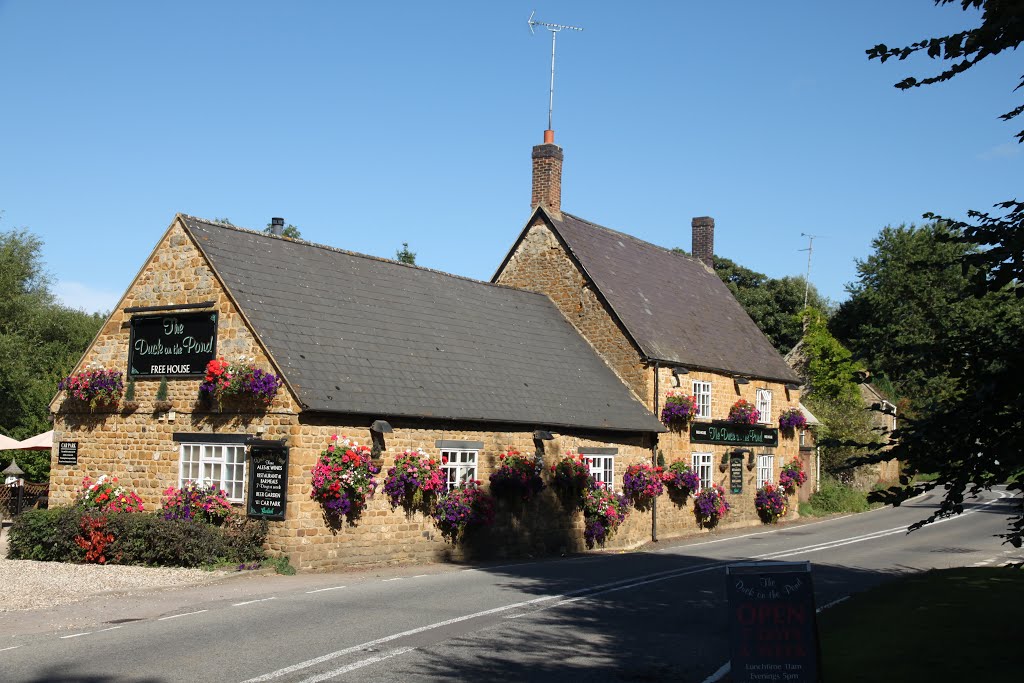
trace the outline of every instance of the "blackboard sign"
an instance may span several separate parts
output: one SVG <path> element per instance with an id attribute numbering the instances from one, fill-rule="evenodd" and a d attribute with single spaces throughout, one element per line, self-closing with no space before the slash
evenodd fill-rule
<path id="1" fill-rule="evenodd" d="M 250 455 L 247 512 L 248 517 L 279 521 L 284 520 L 287 500 L 288 466 L 289 449 L 280 442 L 270 441 L 250 441 Z"/>
<path id="2" fill-rule="evenodd" d="M 200 313 L 170 313 L 163 315 L 132 317 L 131 324 L 128 373 L 130 377 L 152 377 L 163 376 L 176 377 L 203 376 L 208 362 L 216 357 L 217 312 Z"/>
<path id="3" fill-rule="evenodd" d="M 738 451 L 732 453 L 729 460 L 730 488 L 732 494 L 738 494 L 742 493 L 743 487 L 743 466 L 744 456 L 743 452 Z"/>
<path id="4" fill-rule="evenodd" d="M 702 422 L 691 423 L 690 430 L 690 439 L 692 443 L 706 443 L 748 446 L 776 446 L 778 442 L 778 429 L 763 426 L 738 424 L 725 421 L 714 421 L 710 423 Z"/>
<path id="5" fill-rule="evenodd" d="M 760 562 L 729 565 L 726 570 L 730 630 L 731 676 L 734 682 L 767 681 L 802 683 L 818 683 L 819 662 L 815 603 L 809 562 Z"/>
<path id="6" fill-rule="evenodd" d="M 78 462 L 78 441 L 60 441 L 58 444 L 58 465 L 77 466 Z"/>

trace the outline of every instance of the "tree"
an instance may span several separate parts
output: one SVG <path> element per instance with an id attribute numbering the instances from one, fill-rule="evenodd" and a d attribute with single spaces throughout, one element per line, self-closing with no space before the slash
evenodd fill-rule
<path id="1" fill-rule="evenodd" d="M 283 228 L 282 236 L 293 239 L 301 239 L 301 232 L 295 225 L 287 224 L 287 226 Z M 267 234 L 273 234 L 273 228 L 272 223 L 268 222 L 263 232 Z"/>
<path id="2" fill-rule="evenodd" d="M 0 288 L 5 294 L 0 300 L 0 397 L 0 433 L 19 440 L 50 429 L 48 404 L 56 392 L 57 382 L 71 371 L 103 323 L 101 316 L 65 307 L 58 302 L 49 287 L 49 279 L 43 267 L 41 255 L 42 243 L 38 237 L 24 230 L 0 232 Z M 49 457 L 35 457 L 13 452 L 30 478 L 46 478 Z M 4 453 L 2 467 L 9 463 L 12 453 Z"/>
<path id="3" fill-rule="evenodd" d="M 416 265 L 416 253 L 409 250 L 407 241 L 402 243 L 402 248 L 396 251 L 395 259 L 400 262 L 411 265 Z"/>
<path id="4" fill-rule="evenodd" d="M 799 276 L 787 276 L 776 279 L 745 267 L 725 257 L 714 256 L 715 271 L 754 322 L 781 354 L 788 353 L 800 340 L 802 333 L 800 313 L 804 306 L 805 277 Z M 808 305 L 826 313 L 831 308 L 829 303 L 812 284 L 808 291 Z M 674 252 L 688 254 L 683 250 L 675 247 Z"/>
<path id="5" fill-rule="evenodd" d="M 967 217 L 977 223 L 948 219 L 929 213 L 926 218 L 946 221 L 951 231 L 949 241 L 972 248 L 954 261 L 972 284 L 971 295 L 983 299 L 993 294 L 1013 299 L 1019 306 L 1004 305 L 994 311 L 994 326 L 976 328 L 973 335 L 958 335 L 951 346 L 926 349 L 953 362 L 954 390 L 938 398 L 920 417 L 903 421 L 891 453 L 906 463 L 908 472 L 934 472 L 938 476 L 933 482 L 915 486 L 907 477 L 881 497 L 896 504 L 919 491 L 941 486 L 947 491 L 937 511 L 911 528 L 918 528 L 944 515 L 962 512 L 965 495 L 1005 482 L 1010 491 L 1024 490 L 1024 458 L 1016 441 L 1024 428 L 1021 407 L 1023 398 L 1020 377 L 1024 375 L 1024 334 L 1019 303 L 1024 300 L 1020 277 L 1024 272 L 1024 204 L 1013 199 L 995 205 L 1006 212 L 1000 217 L 970 209 Z M 927 39 L 900 49 L 879 45 L 867 51 L 869 59 L 904 59 L 925 49 L 928 57 L 950 62 L 939 74 L 919 80 L 911 76 L 895 85 L 904 90 L 945 81 L 965 72 L 984 59 L 1008 49 L 1016 49 L 1024 39 L 1024 8 L 1019 0 L 960 0 L 962 10 L 981 9 L 981 25 L 949 36 Z M 1020 548 L 1024 534 L 1024 510 L 1011 516 L 1005 540 Z M 1024 112 L 1023 105 L 999 117 L 1008 122 Z M 936 6 L 951 4 L 954 0 L 935 0 Z M 1024 143 L 1024 130 L 1014 136 Z"/>

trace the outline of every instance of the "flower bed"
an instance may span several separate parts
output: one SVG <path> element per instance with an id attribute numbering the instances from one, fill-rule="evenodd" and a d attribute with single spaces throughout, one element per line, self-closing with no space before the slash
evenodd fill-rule
<path id="1" fill-rule="evenodd" d="M 755 507 L 760 517 L 764 523 L 774 523 L 788 511 L 788 499 L 785 493 L 780 487 L 770 483 L 767 483 L 757 490 L 755 497 Z"/>
<path id="2" fill-rule="evenodd" d="M 662 480 L 669 489 L 670 493 L 674 493 L 684 497 L 697 490 L 700 485 L 700 478 L 699 474 L 691 469 L 685 462 L 677 460 L 670 464 L 666 470 L 662 473 Z"/>
<path id="3" fill-rule="evenodd" d="M 659 467 L 654 467 L 646 463 L 629 465 L 623 477 L 623 490 L 629 501 L 636 507 L 642 509 L 648 506 L 652 500 L 663 493 L 664 487 L 662 480 L 663 469 Z"/>
<path id="4" fill-rule="evenodd" d="M 779 483 L 780 487 L 790 494 L 794 493 L 798 487 L 804 484 L 807 479 L 807 475 L 803 468 L 803 463 L 799 458 L 795 458 L 782 466 L 779 479 Z"/>
<path id="5" fill-rule="evenodd" d="M 402 506 L 408 509 L 421 508 L 429 508 L 432 497 L 445 489 L 445 477 L 440 468 L 440 462 L 420 449 L 414 451 L 407 449 L 396 457 L 394 466 L 388 470 L 384 483 L 384 491 L 391 503 L 392 509 Z"/>
<path id="6" fill-rule="evenodd" d="M 595 545 L 604 545 L 607 539 L 611 537 L 628 515 L 629 505 L 624 495 L 617 494 L 602 486 L 596 484 L 590 488 L 584 491 L 582 504 L 585 524 L 584 536 L 587 547 L 592 549 Z"/>
<path id="7" fill-rule="evenodd" d="M 453 544 L 457 544 L 462 538 L 467 530 L 476 527 L 490 526 L 494 521 L 494 499 L 480 488 L 480 481 L 472 480 L 450 490 L 438 500 L 432 514 L 442 535 Z"/>
<path id="8" fill-rule="evenodd" d="M 588 464 L 582 454 L 575 455 L 567 451 L 565 456 L 550 468 L 552 475 L 552 485 L 561 494 L 568 496 L 577 496 L 592 486 L 593 481 Z"/>
<path id="9" fill-rule="evenodd" d="M 360 445 L 344 437 L 339 441 L 337 434 L 331 436 L 331 443 L 321 453 L 312 471 L 310 497 L 320 502 L 326 512 L 331 515 L 355 517 L 359 515 L 365 506 L 366 498 L 372 496 L 376 490 L 377 482 L 374 476 L 380 472 L 380 467 L 372 462 L 370 447 Z"/>
<path id="10" fill-rule="evenodd" d="M 198 518 L 211 524 L 220 525 L 231 511 L 231 505 L 227 498 L 227 492 L 212 486 L 204 486 L 195 482 L 187 482 L 182 488 L 170 487 L 164 491 L 160 514 L 165 519 L 170 520 Z"/>
<path id="11" fill-rule="evenodd" d="M 98 368 L 93 368 L 64 377 L 58 384 L 58 389 L 67 392 L 67 396 L 71 401 L 88 406 L 91 411 L 103 407 L 112 407 L 116 405 L 124 390 L 123 375 L 120 371 Z"/>
<path id="12" fill-rule="evenodd" d="M 259 405 L 268 406 L 273 400 L 282 385 L 281 379 L 273 374 L 244 361 L 229 364 L 222 357 L 211 361 L 207 364 L 205 377 L 199 388 L 200 396 L 213 402 L 218 408 L 222 408 L 225 401 L 230 399 L 251 401 Z"/>
<path id="13" fill-rule="evenodd" d="M 681 431 L 686 428 L 696 415 L 698 409 L 695 396 L 685 394 L 681 392 L 669 391 L 666 396 L 665 403 L 661 413 L 661 420 L 670 430 Z"/>
<path id="14" fill-rule="evenodd" d="M 111 477 L 104 474 L 95 480 L 88 476 L 84 476 L 82 487 L 76 496 L 75 505 L 80 507 L 93 509 L 103 512 L 143 512 L 143 502 L 140 496 L 134 491 L 119 485 L 117 477 Z"/>
<path id="15" fill-rule="evenodd" d="M 703 527 L 713 527 L 729 512 L 730 506 L 725 497 L 724 489 L 720 485 L 714 484 L 702 489 L 694 499 L 694 512 L 698 522 Z"/>
<path id="16" fill-rule="evenodd" d="M 516 450 L 510 450 L 498 456 L 499 464 L 497 468 L 490 476 L 490 487 L 493 494 L 498 497 L 507 498 L 519 498 L 527 502 L 544 487 L 538 468 L 534 459 L 525 457 Z"/>
<path id="17" fill-rule="evenodd" d="M 756 425 L 760 417 L 760 413 L 755 406 L 744 399 L 739 399 L 730 409 L 727 419 L 730 423 Z"/>
<path id="18" fill-rule="evenodd" d="M 807 419 L 799 408 L 793 407 L 785 410 L 780 414 L 779 423 L 779 427 L 784 430 L 791 432 L 796 429 L 803 429 L 807 424 Z"/>

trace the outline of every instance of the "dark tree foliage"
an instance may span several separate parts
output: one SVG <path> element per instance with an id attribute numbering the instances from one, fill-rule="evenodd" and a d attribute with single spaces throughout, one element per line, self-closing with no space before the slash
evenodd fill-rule
<path id="1" fill-rule="evenodd" d="M 60 304 L 49 288 L 49 279 L 44 270 L 41 255 L 42 241 L 25 229 L 0 233 L 0 315 L 0 433 L 20 440 L 51 429 L 48 404 L 55 394 L 58 381 L 71 371 L 103 323 L 102 316 L 68 308 Z M 14 455 L 30 481 L 46 480 L 49 470 L 49 453 L 7 451 L 0 453 L 0 468 L 5 467 Z"/>
<path id="2" fill-rule="evenodd" d="M 995 205 L 1005 213 L 1000 217 L 971 209 L 965 222 L 928 214 L 924 217 L 944 221 L 952 232 L 945 240 L 970 248 L 953 261 L 972 285 L 969 295 L 979 298 L 996 296 L 1019 305 L 1004 305 L 992 312 L 992 325 L 976 327 L 971 334 L 953 335 L 949 343 L 924 350 L 941 367 L 951 368 L 955 387 L 918 416 L 903 420 L 903 427 L 895 432 L 893 448 L 885 457 L 897 457 L 906 464 L 907 474 L 900 487 L 891 489 L 879 497 L 896 504 L 921 490 L 942 486 L 947 491 L 937 512 L 912 527 L 917 528 L 942 516 L 963 511 L 965 496 L 1004 482 L 1010 491 L 1024 491 L 1024 456 L 1018 442 L 1024 430 L 1024 382 L 1024 327 L 1019 304 L 1023 301 L 1021 277 L 1024 266 L 1024 205 L 1014 199 Z M 879 45 L 867 51 L 869 58 L 902 60 L 923 50 L 932 59 L 948 60 L 949 65 L 938 74 L 921 80 L 911 76 L 895 85 L 902 90 L 946 81 L 964 72 L 991 55 L 1017 48 L 1024 39 L 1024 0 L 959 0 L 962 10 L 981 10 L 980 26 L 944 37 L 926 39 L 901 49 Z M 1024 510 L 1018 509 L 1009 520 L 1006 541 L 1020 548 L 1024 537 Z M 933 482 L 914 486 L 908 477 L 918 471 L 938 474 Z M 1008 121 L 1024 112 L 1023 105 L 999 117 Z M 934 0 L 937 6 L 952 4 L 957 0 Z M 1024 143 L 1023 130 L 1014 136 Z"/>
<path id="3" fill-rule="evenodd" d="M 416 253 L 409 250 L 407 241 L 402 243 L 402 248 L 396 251 L 395 259 L 400 262 L 411 265 L 416 265 Z"/>
<path id="4" fill-rule="evenodd" d="M 903 90 L 947 81 L 971 68 L 986 58 L 1008 50 L 1015 50 L 1024 40 L 1024 0 L 934 0 L 936 6 L 960 4 L 963 11 L 971 10 L 981 10 L 981 24 L 977 27 L 945 36 L 928 38 L 904 47 L 891 48 L 881 43 L 866 51 L 869 59 L 879 58 L 882 63 L 891 58 L 903 60 L 922 51 L 930 58 L 949 62 L 939 74 L 921 79 L 911 76 L 894 85 Z M 1024 104 L 1000 116 L 1004 120 L 1010 120 L 1024 112 Z M 1015 135 L 1020 142 L 1024 142 L 1024 130 Z M 1024 88 L 1024 75 L 1021 81 L 1014 90 Z"/>

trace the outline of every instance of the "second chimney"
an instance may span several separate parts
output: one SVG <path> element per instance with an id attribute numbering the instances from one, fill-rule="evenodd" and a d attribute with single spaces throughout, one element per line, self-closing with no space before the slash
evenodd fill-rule
<path id="1" fill-rule="evenodd" d="M 532 186 L 531 209 L 541 205 L 555 213 L 560 215 L 561 193 L 561 184 L 563 153 L 562 149 L 553 143 L 554 137 L 553 131 L 545 130 L 544 144 L 534 146 L 532 150 Z"/>
<path id="2" fill-rule="evenodd" d="M 280 217 L 273 217 L 271 220 L 271 234 L 278 236 L 280 236 L 283 234 L 284 226 L 284 219 Z"/>
<path id="3" fill-rule="evenodd" d="M 691 222 L 692 228 L 692 255 L 701 261 L 710 268 L 714 268 L 713 254 L 714 244 L 714 227 L 715 225 L 713 217 L 694 217 Z"/>

